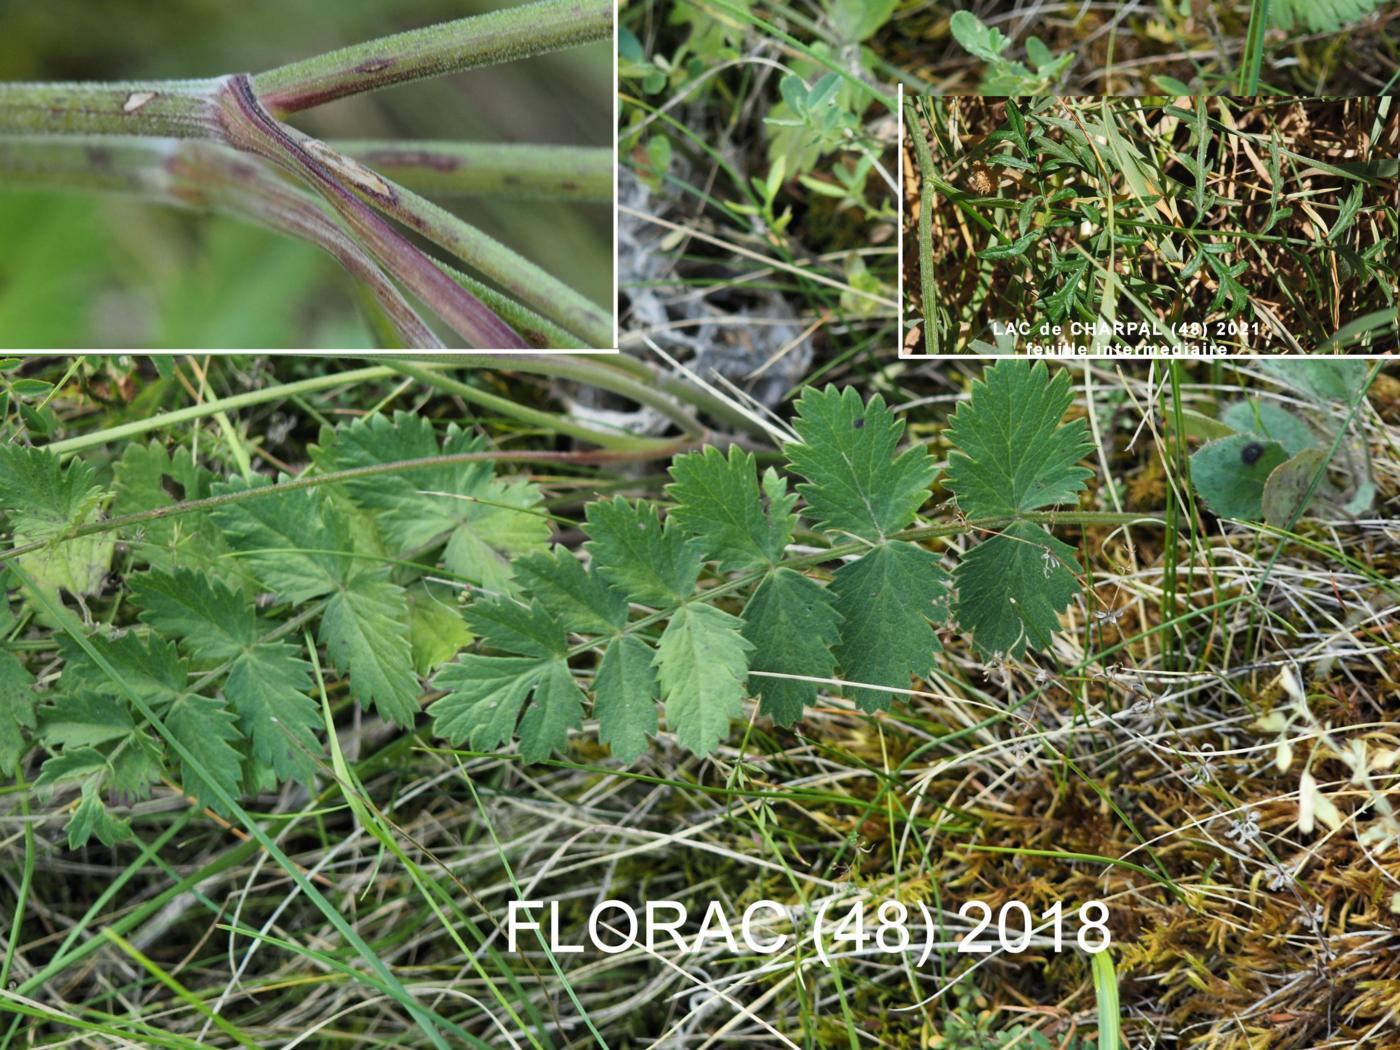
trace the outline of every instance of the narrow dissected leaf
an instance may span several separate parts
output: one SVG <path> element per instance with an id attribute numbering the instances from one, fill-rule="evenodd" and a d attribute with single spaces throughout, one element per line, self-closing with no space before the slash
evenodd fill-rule
<path id="1" fill-rule="evenodd" d="M 345 481 L 346 488 L 356 502 L 374 511 L 377 525 L 399 553 L 446 539 L 445 561 L 449 569 L 473 582 L 494 590 L 507 588 L 513 557 L 544 548 L 550 534 L 549 520 L 534 509 L 543 497 L 538 487 L 524 479 L 496 479 L 491 461 L 449 464 Z M 324 433 L 321 461 L 329 470 L 340 470 L 437 456 L 487 451 L 485 439 L 450 424 L 440 445 L 430 419 L 400 411 L 391 418 L 376 414 Z"/>
<path id="2" fill-rule="evenodd" d="M 957 592 L 953 612 L 958 625 L 968 632 L 976 649 L 984 656 L 999 654 L 1014 658 L 1022 656 L 1028 645 L 1040 649 L 1048 647 L 1060 615 L 1079 592 L 1079 582 L 1070 567 L 1079 568 L 1075 551 L 1034 522 L 1019 521 L 965 553 L 953 573 Z"/>
<path id="3" fill-rule="evenodd" d="M 674 480 L 667 488 L 667 494 L 676 504 L 668 516 L 696 538 L 707 558 L 718 561 L 722 570 L 743 570 L 777 562 L 790 539 L 797 517 L 791 511 L 797 496 L 787 493 L 784 481 L 771 468 L 765 475 L 764 490 L 761 495 L 755 456 L 731 444 L 727 457 L 713 446 L 675 457 L 669 470 Z"/>
<path id="4" fill-rule="evenodd" d="M 1008 359 L 991 366 L 972 386 L 971 396 L 957 406 L 947 435 L 955 451 L 949 454 L 946 484 L 956 494 L 961 510 L 971 518 L 1013 517 L 1043 508 L 1075 502 L 1091 472 L 1076 465 L 1093 447 L 1085 421 L 1061 422 L 1072 400 L 1068 370 L 1058 369 L 1049 377 L 1045 364 Z"/>
<path id="5" fill-rule="evenodd" d="M 846 681 L 908 690 L 912 677 L 928 677 L 941 646 L 929 620 L 943 620 L 947 614 L 947 577 L 934 554 L 910 542 L 892 542 L 881 545 L 837 570 L 830 585 L 836 610 L 843 618 L 835 657 Z M 889 709 L 894 696 L 889 691 L 848 686 L 847 691 L 861 709 L 870 712 Z"/>
<path id="6" fill-rule="evenodd" d="M 94 837 L 110 848 L 133 837 L 130 827 L 126 821 L 116 817 L 107 809 L 98 794 L 99 788 L 97 780 L 93 779 L 83 784 L 79 801 L 67 825 L 69 848 L 76 851 Z"/>
<path id="7" fill-rule="evenodd" d="M 807 389 L 799 400 L 793 425 L 803 443 L 785 446 L 792 469 L 808 480 L 798 488 L 820 528 L 878 541 L 909 525 L 927 498 L 936 469 L 926 448 L 919 444 L 894 455 L 904 428 L 878 394 L 864 405 L 854 388 L 838 389 L 830 386 L 823 390 Z"/>
<path id="8" fill-rule="evenodd" d="M 475 601 L 465 609 L 464 616 L 469 628 L 488 646 L 518 655 L 544 657 L 563 656 L 567 651 L 567 637 L 561 623 L 550 613 L 538 604 L 526 605 L 509 598 L 494 598 Z"/>
<path id="9" fill-rule="evenodd" d="M 587 546 L 600 574 L 634 601 L 660 605 L 683 600 L 694 590 L 703 558 L 698 543 L 686 537 L 675 522 L 667 520 L 663 526 L 655 505 L 643 502 L 631 503 L 619 496 L 612 500 L 590 503 L 586 510 L 586 530 L 590 538 Z"/>
<path id="10" fill-rule="evenodd" d="M 743 621 L 710 605 L 685 604 L 674 613 L 660 639 L 654 661 L 665 707 L 667 724 L 681 745 L 699 756 L 707 755 L 728 732 L 729 721 L 743 714 L 744 687 L 752 645 L 740 633 Z"/>
<path id="11" fill-rule="evenodd" d="M 822 678 L 831 677 L 837 662 L 831 648 L 839 642 L 842 618 L 825 586 L 791 569 L 779 568 L 762 580 L 743 610 L 743 635 L 753 646 L 749 670 Z M 749 691 L 761 699 L 760 711 L 780 725 L 789 726 L 800 719 L 806 706 L 816 700 L 819 686 L 814 682 L 764 677 L 750 673 Z"/>
<path id="12" fill-rule="evenodd" d="M 27 748 L 23 730 L 34 730 L 37 724 L 34 707 L 33 678 L 21 662 L 11 653 L 0 651 L 0 775 L 17 775 L 20 758 Z"/>
<path id="13" fill-rule="evenodd" d="M 542 606 L 557 617 L 570 631 L 608 635 L 626 624 L 628 613 L 626 596 L 609 586 L 599 575 L 593 565 L 587 567 L 573 554 L 561 546 L 550 551 L 532 554 L 518 560 L 514 565 L 516 577 L 522 587 Z"/>
<path id="14" fill-rule="evenodd" d="M 585 696 L 572 675 L 566 661 L 557 658 L 546 665 L 536 680 L 531 701 L 520 720 L 519 730 L 521 755 L 527 763 L 543 761 L 553 750 L 565 748 L 568 737 L 568 729 L 580 727 Z"/>
<path id="15" fill-rule="evenodd" d="M 599 722 L 599 740 L 610 747 L 614 757 L 625 763 L 631 763 L 646 749 L 648 738 L 657 731 L 657 686 L 653 650 L 646 643 L 632 635 L 622 635 L 609 643 L 594 680 L 594 712 Z"/>
<path id="16" fill-rule="evenodd" d="M 212 511 L 231 546 L 242 554 L 240 559 L 259 580 L 286 602 L 299 603 L 331 593 L 347 578 L 349 560 L 344 555 L 353 548 L 343 518 L 327 506 L 321 493 L 314 488 L 281 492 L 218 507 Z M 214 485 L 214 495 L 270 485 L 269 480 L 258 475 L 251 484 L 237 478 Z"/>
<path id="17" fill-rule="evenodd" d="M 43 589 L 56 593 L 62 588 L 79 595 L 95 594 L 110 566 L 114 543 L 110 534 L 102 533 L 73 538 L 63 538 L 67 530 L 99 519 L 104 491 L 94 484 L 93 468 L 76 458 L 65 466 L 57 456 L 43 449 L 10 444 L 0 446 L 0 510 L 8 522 L 16 546 L 41 541 L 48 545 L 20 557 L 19 562 Z"/>
<path id="18" fill-rule="evenodd" d="M 434 681 L 447 693 L 431 705 L 429 712 L 433 719 L 433 733 L 455 746 L 466 742 L 472 749 L 487 751 L 503 746 L 513 737 L 520 710 L 544 667 L 539 659 L 527 657 L 507 657 L 464 653 L 439 671 Z"/>
<path id="19" fill-rule="evenodd" d="M 51 788 L 65 782 L 93 780 L 99 781 L 110 772 L 110 765 L 106 756 L 93 746 L 68 747 L 46 760 L 35 783 L 35 787 L 40 789 Z"/>
<path id="20" fill-rule="evenodd" d="M 1190 461 L 1191 480 L 1211 511 L 1221 517 L 1248 520 L 1260 520 L 1262 515 L 1262 499 L 1268 476 L 1288 457 L 1279 442 L 1258 439 L 1255 435 L 1238 434 L 1209 442 L 1192 454 Z"/>
<path id="21" fill-rule="evenodd" d="M 349 677 L 350 694 L 364 705 L 373 704 L 380 715 L 397 726 L 411 726 L 418 711 L 419 685 L 414 674 L 408 632 L 407 604 L 403 589 L 389 580 L 382 572 L 359 572 L 328 600 L 321 622 L 320 637 L 334 666 Z"/>

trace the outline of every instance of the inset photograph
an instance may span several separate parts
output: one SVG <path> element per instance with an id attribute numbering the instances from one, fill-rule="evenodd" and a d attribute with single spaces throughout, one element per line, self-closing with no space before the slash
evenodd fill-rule
<path id="1" fill-rule="evenodd" d="M 102 6 L 102 17 L 80 0 L 3 6 L 0 23 L 0 347 L 32 350 L 346 349 L 610 350 L 616 347 L 613 223 L 616 157 L 613 105 L 615 16 L 613 0 L 415 0 L 390 4 L 318 5 L 119 2 Z"/>
<path id="2" fill-rule="evenodd" d="M 1392 97 L 1334 99 L 1183 97 L 1171 101 L 1083 97 L 1008 98 L 905 96 L 902 151 L 903 355 L 985 353 L 1178 355 L 1380 353 L 1395 351 L 1400 225 L 1400 114 Z"/>

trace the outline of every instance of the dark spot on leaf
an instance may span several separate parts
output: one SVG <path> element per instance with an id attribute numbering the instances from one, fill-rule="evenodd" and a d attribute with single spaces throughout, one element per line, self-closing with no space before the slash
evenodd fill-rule
<path id="1" fill-rule="evenodd" d="M 384 149 L 371 151 L 360 156 L 361 161 L 372 166 L 395 166 L 426 167 L 445 172 L 456 170 L 459 166 L 459 160 L 454 157 L 426 151 Z"/>
<path id="2" fill-rule="evenodd" d="M 112 160 L 111 150 L 105 147 L 91 146 L 86 149 L 86 154 L 90 164 L 95 170 L 104 171 L 110 168 Z"/>
<path id="3" fill-rule="evenodd" d="M 1263 445 L 1257 442 L 1248 442 L 1241 450 L 1241 460 L 1246 465 L 1252 465 L 1259 460 L 1263 452 Z"/>
<path id="4" fill-rule="evenodd" d="M 862 429 L 865 424 L 865 418 L 857 418 L 853 424 L 854 429 Z"/>
<path id="5" fill-rule="evenodd" d="M 571 192 L 576 191 L 580 188 L 578 183 L 573 180 L 565 180 L 560 183 L 561 189 Z"/>
<path id="6" fill-rule="evenodd" d="M 160 480 L 163 490 L 178 502 L 184 501 L 186 497 L 186 491 L 182 483 L 167 474 L 162 474 Z"/>

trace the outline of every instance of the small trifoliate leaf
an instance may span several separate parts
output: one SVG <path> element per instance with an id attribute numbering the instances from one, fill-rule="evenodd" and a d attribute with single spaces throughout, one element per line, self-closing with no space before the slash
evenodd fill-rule
<path id="1" fill-rule="evenodd" d="M 587 546 L 600 574 L 614 586 L 638 602 L 662 605 L 682 600 L 690 595 L 695 586 L 703 559 L 699 546 L 684 535 L 676 523 L 669 520 L 663 526 L 655 506 L 646 502 L 630 503 L 619 496 L 612 500 L 590 503 L 586 509 L 586 530 L 590 538 Z"/>
<path id="2" fill-rule="evenodd" d="M 1051 506 L 1074 503 L 1092 472 L 1076 465 L 1093 447 L 1085 420 L 1061 421 L 1072 400 L 1068 370 L 1058 368 L 1048 382 L 1046 364 L 1007 359 L 992 366 L 972 386 L 970 397 L 957 406 L 947 434 L 955 450 L 948 457 L 946 485 L 956 494 L 960 508 L 970 518 L 1014 517 Z"/>
<path id="3" fill-rule="evenodd" d="M 565 748 L 568 738 L 568 729 L 580 727 L 585 696 L 572 675 L 566 661 L 555 659 L 546 664 L 536 681 L 531 701 L 519 723 L 520 753 L 527 763 L 543 762 L 553 750 Z"/>
<path id="4" fill-rule="evenodd" d="M 785 447 L 792 469 L 808 480 L 797 486 L 818 526 L 826 530 L 878 541 L 908 526 L 926 499 L 936 470 L 926 447 L 917 444 L 894 456 L 905 425 L 888 409 L 879 394 L 863 405 L 855 389 L 829 386 L 823 390 L 807 389 L 799 400 L 793 425 L 803 443 Z"/>
<path id="5" fill-rule="evenodd" d="M 17 775 L 19 760 L 26 749 L 23 729 L 33 730 L 37 726 L 34 708 L 33 678 L 24 666 L 12 653 L 0 652 L 0 775 Z"/>
<path id="6" fill-rule="evenodd" d="M 1253 435 L 1278 442 L 1290 457 L 1319 444 L 1318 439 L 1306 422 L 1290 411 L 1271 402 L 1253 399 L 1233 404 L 1222 413 L 1222 421 L 1237 433 Z"/>
<path id="7" fill-rule="evenodd" d="M 357 573 L 328 600 L 321 622 L 320 635 L 331 662 L 343 674 L 348 674 L 351 695 L 363 705 L 372 704 L 382 717 L 398 726 L 411 726 L 417 713 L 419 688 L 413 669 L 407 626 L 408 613 L 404 591 L 378 571 Z"/>
<path id="8" fill-rule="evenodd" d="M 585 567 L 579 558 L 565 548 L 555 547 L 551 552 L 528 555 L 514 563 L 516 578 L 522 588 L 542 606 L 557 617 L 571 632 L 609 634 L 625 625 L 629 616 L 626 596 L 608 586 L 593 566 Z"/>
<path id="9" fill-rule="evenodd" d="M 681 745 L 699 756 L 707 755 L 728 732 L 729 721 L 743 714 L 744 687 L 752 645 L 741 636 L 742 621 L 718 608 L 702 604 L 685 604 L 674 613 L 660 639 L 654 661 L 665 706 L 667 723 Z"/>
<path id="10" fill-rule="evenodd" d="M 947 577 L 934 554 L 912 543 L 891 541 L 836 570 L 830 585 L 836 611 L 844 618 L 835 655 L 845 681 L 901 689 L 909 689 L 913 677 L 925 678 L 931 673 L 940 644 L 929 620 L 943 620 L 947 611 Z M 863 711 L 888 710 L 895 694 L 886 691 L 850 685 L 845 689 Z"/>
<path id="11" fill-rule="evenodd" d="M 353 549 L 343 517 L 329 507 L 316 489 L 299 489 L 252 498 L 215 508 L 212 512 L 231 546 L 243 555 L 238 560 L 283 600 L 296 604 L 336 591 L 348 573 L 348 560 L 342 553 Z M 268 479 L 256 476 L 251 484 L 237 478 L 213 486 L 214 495 L 270 486 Z"/>
<path id="12" fill-rule="evenodd" d="M 953 612 L 958 625 L 968 632 L 976 649 L 984 656 L 999 654 L 1014 658 L 1022 656 L 1028 644 L 1040 650 L 1049 646 L 1060 615 L 1079 592 L 1079 582 L 1068 566 L 1079 567 L 1074 549 L 1056 539 L 1038 523 L 1017 520 L 995 536 L 966 552 L 955 569 L 956 598 Z"/>
<path id="13" fill-rule="evenodd" d="M 75 538 L 61 538 L 72 528 L 100 518 L 103 489 L 94 485 L 94 471 L 85 462 L 75 459 L 65 466 L 57 456 L 47 450 L 11 444 L 0 446 L 0 509 L 9 523 L 15 546 L 42 541 L 48 545 L 20 556 L 18 562 L 44 591 L 56 594 L 61 588 L 78 595 L 96 594 L 111 563 L 114 541 L 110 534 L 101 533 Z"/>
<path id="14" fill-rule="evenodd" d="M 777 562 L 789 540 L 797 517 L 790 512 L 797 496 L 788 494 L 784 483 L 773 470 L 765 476 L 764 495 L 770 500 L 766 506 L 761 495 L 754 455 L 731 445 L 727 457 L 714 446 L 676 457 L 669 468 L 674 481 L 667 487 L 667 494 L 676 504 L 668 516 L 696 538 L 707 558 L 718 561 L 723 571 L 744 570 Z"/>
<path id="15" fill-rule="evenodd" d="M 765 677 L 751 672 L 760 671 L 823 678 L 832 677 L 836 662 L 831 648 L 839 641 L 842 618 L 826 588 L 810 578 L 788 568 L 779 568 L 763 579 L 743 610 L 743 635 L 754 647 L 750 662 L 749 692 L 761 699 L 760 711 L 782 726 L 792 725 L 802 717 L 805 707 L 816 700 L 819 687 L 815 682 Z"/>
<path id="16" fill-rule="evenodd" d="M 490 598 L 474 601 L 463 612 L 468 626 L 487 646 L 518 655 L 544 657 L 563 656 L 567 651 L 567 639 L 564 628 L 554 616 L 537 604 L 525 605 L 510 598 Z"/>
<path id="17" fill-rule="evenodd" d="M 949 23 L 949 27 L 958 43 L 969 53 L 985 62 L 993 63 L 999 61 L 1003 52 L 1009 44 L 1009 40 L 996 27 L 988 27 L 971 11 L 961 10 L 953 13 Z"/>
<path id="18" fill-rule="evenodd" d="M 172 735 L 191 753 L 191 758 L 180 757 L 182 788 L 202 805 L 227 815 L 227 808 L 218 798 L 211 785 L 221 788 L 229 797 L 238 797 L 241 768 L 240 749 L 234 745 L 241 741 L 234 715 L 219 700 L 188 693 L 175 702 L 165 716 L 165 722 Z"/>
<path id="19" fill-rule="evenodd" d="M 1220 517 L 1256 521 L 1262 518 L 1262 499 L 1267 478 L 1287 457 L 1284 450 L 1277 442 L 1260 440 L 1252 435 L 1239 434 L 1207 443 L 1191 455 L 1190 464 L 1191 479 L 1197 491 L 1210 509 Z"/>
<path id="20" fill-rule="evenodd" d="M 599 722 L 599 740 L 611 748 L 613 756 L 625 764 L 630 764 L 646 749 L 648 738 L 657 731 L 657 688 L 653 650 L 643 641 L 631 635 L 622 635 L 609 643 L 594 680 L 594 712 Z"/>
<path id="21" fill-rule="evenodd" d="M 472 749 L 488 751 L 506 744 L 513 736 L 520 709 L 542 670 L 541 660 L 528 657 L 503 657 L 464 653 L 438 671 L 435 684 L 448 692 L 428 708 L 433 720 L 433 733 L 455 746 L 466 742 Z"/>

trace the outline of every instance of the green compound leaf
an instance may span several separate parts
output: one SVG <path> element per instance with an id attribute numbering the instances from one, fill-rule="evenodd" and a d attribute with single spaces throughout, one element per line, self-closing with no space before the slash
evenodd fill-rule
<path id="1" fill-rule="evenodd" d="M 14 546 L 45 540 L 49 545 L 19 557 L 19 563 L 43 589 L 56 594 L 61 588 L 78 595 L 95 594 L 109 568 L 114 545 L 111 535 L 102 533 L 76 538 L 61 538 L 70 528 L 99 519 L 104 490 L 94 485 L 94 471 L 85 463 L 76 459 L 64 466 L 57 456 L 43 449 L 11 444 L 0 446 L 0 507 L 12 531 Z"/>
<path id="2" fill-rule="evenodd" d="M 349 560 L 344 553 L 353 549 L 344 517 L 332 510 L 317 489 L 294 489 L 218 507 L 211 511 L 232 547 L 241 553 L 240 561 L 265 585 L 285 601 L 298 604 L 333 592 L 342 584 L 349 570 Z M 255 476 L 251 484 L 237 478 L 213 485 L 214 495 L 270 486 L 268 478 Z"/>
<path id="3" fill-rule="evenodd" d="M 1247 520 L 1261 520 L 1264 489 L 1269 475 L 1288 458 L 1280 443 L 1260 439 L 1254 435 L 1238 434 L 1207 443 L 1195 452 L 1190 459 L 1191 479 L 1197 491 L 1212 511 L 1220 517 Z"/>
<path id="4" fill-rule="evenodd" d="M 1382 0 L 1273 0 L 1269 10 L 1269 19 L 1275 27 L 1288 30 L 1303 26 L 1314 32 L 1335 33 L 1347 25 L 1364 17 L 1381 6 Z"/>
<path id="5" fill-rule="evenodd" d="M 464 653 L 438 673 L 436 683 L 448 692 L 430 707 L 434 732 L 454 745 L 465 742 L 475 749 L 488 750 L 502 746 L 513 738 L 519 720 L 520 752 L 526 762 L 540 762 L 567 743 L 567 729 L 580 727 L 584 697 L 564 660 L 509 656 L 503 657 Z M 519 714 L 533 691 L 533 699 L 522 718 Z"/>
<path id="6" fill-rule="evenodd" d="M 14 775 L 18 773 L 19 761 L 27 747 L 23 731 L 36 729 L 36 718 L 34 708 L 33 677 L 13 654 L 0 651 L 0 775 Z"/>
<path id="7" fill-rule="evenodd" d="M 909 525 L 926 499 L 936 470 L 927 449 L 918 444 L 895 457 L 894 453 L 904 428 L 877 394 L 864 406 L 853 387 L 840 391 L 831 385 L 823 390 L 807 389 L 799 400 L 793 425 L 803 444 L 785 446 L 791 468 L 808 480 L 797 487 L 819 527 L 877 542 Z"/>
<path id="8" fill-rule="evenodd" d="M 999 654 L 1018 659 L 1029 645 L 1041 650 L 1049 646 L 1060 615 L 1079 592 L 1079 582 L 1068 566 L 1078 567 L 1075 551 L 1034 522 L 1019 521 L 964 554 L 953 574 L 957 590 L 953 613 L 959 626 L 969 633 L 977 650 L 984 656 Z"/>
<path id="9" fill-rule="evenodd" d="M 410 727 L 417 713 L 419 689 L 413 666 L 407 627 L 408 615 L 405 592 L 380 572 L 361 572 L 345 583 L 327 602 L 320 628 L 320 638 L 334 667 L 349 678 L 351 696 L 365 705 L 373 704 L 380 716 L 399 726 Z"/>
<path id="10" fill-rule="evenodd" d="M 585 696 L 572 675 L 566 661 L 558 658 L 545 665 L 535 684 L 533 699 L 520 721 L 519 731 L 521 756 L 528 763 L 544 761 L 554 749 L 562 749 L 567 743 L 569 728 L 580 728 Z"/>
<path id="11" fill-rule="evenodd" d="M 629 765 L 646 749 L 648 738 L 657 731 L 657 686 L 653 651 L 646 643 L 631 635 L 624 635 L 617 638 L 608 646 L 594 680 L 595 714 L 599 722 L 599 740 L 610 747 L 614 757 Z"/>
<path id="12" fill-rule="evenodd" d="M 433 733 L 455 746 L 464 743 L 477 750 L 490 750 L 506 744 L 513 737 L 519 712 L 542 669 L 541 660 L 528 657 L 504 657 L 464 653 L 440 670 L 435 679 L 438 686 L 448 692 L 428 708 L 433 720 Z"/>
<path id="13" fill-rule="evenodd" d="M 544 548 L 551 533 L 548 518 L 535 509 L 543 497 L 537 486 L 524 479 L 496 479 L 491 461 L 452 464 L 348 480 L 343 484 L 356 503 L 373 511 L 377 526 L 398 554 L 446 540 L 445 565 L 464 578 L 493 590 L 506 590 L 512 575 L 511 559 Z M 451 424 L 440 446 L 430 419 L 400 411 L 391 418 L 379 414 L 323 433 L 320 464 L 332 471 L 452 454 L 488 451 L 485 440 Z"/>
<path id="14" fill-rule="evenodd" d="M 585 567 L 577 557 L 565 548 L 557 547 L 549 552 L 530 555 L 517 561 L 514 566 L 517 581 L 538 603 L 558 618 L 573 632 L 609 634 L 626 625 L 628 613 L 626 596 L 608 586 L 593 566 Z"/>
<path id="15" fill-rule="evenodd" d="M 935 654 L 942 650 L 930 620 L 944 620 L 947 614 L 947 577 L 934 554 L 912 543 L 891 541 L 837 570 L 830 585 L 835 608 L 844 619 L 835 656 L 846 681 L 903 690 L 909 688 L 913 677 L 925 678 L 933 669 Z M 846 690 L 862 710 L 869 712 L 889 709 L 895 693 L 852 685 Z"/>
<path id="16" fill-rule="evenodd" d="M 956 494 L 961 510 L 971 518 L 1013 517 L 1052 506 L 1075 502 L 1092 472 L 1076 465 L 1093 447 L 1085 420 L 1061 421 L 1072 400 L 1068 370 L 1058 369 L 1050 379 L 1044 362 L 1032 366 L 1021 360 L 1005 360 L 991 367 L 972 386 L 970 398 L 957 406 L 947 435 L 955 450 L 949 455 L 946 484 Z"/>
<path id="17" fill-rule="evenodd" d="M 92 779 L 83 784 L 79 803 L 69 821 L 67 828 L 70 849 L 76 850 L 94 837 L 109 848 L 132 837 L 130 826 L 125 820 L 115 817 L 106 807 L 98 796 L 98 780 Z"/>
<path id="18" fill-rule="evenodd" d="M 194 571 L 178 570 L 174 573 L 152 572 L 133 577 L 130 584 L 133 602 L 143 609 L 139 618 L 157 631 L 180 640 L 186 655 L 210 663 L 233 662 L 224 684 L 224 694 L 237 717 L 241 734 L 251 741 L 254 759 L 272 768 L 279 778 L 290 778 L 309 784 L 315 773 L 314 757 L 322 752 L 315 734 L 319 721 L 316 705 L 307 694 L 312 685 L 311 669 L 289 642 L 259 641 L 273 626 L 260 620 L 243 594 Z"/>
<path id="19" fill-rule="evenodd" d="M 667 723 L 681 745 L 699 756 L 707 755 L 727 733 L 730 720 L 743 714 L 744 685 L 748 669 L 748 655 L 753 647 L 740 633 L 743 621 L 714 607 L 701 604 L 685 604 L 675 612 L 662 635 L 654 661 L 665 706 Z"/>
<path id="20" fill-rule="evenodd" d="M 776 563 L 789 541 L 797 518 L 791 511 L 797 496 L 787 493 L 785 482 L 770 468 L 764 475 L 762 497 L 760 493 L 755 456 L 731 445 L 727 457 L 712 445 L 700 451 L 677 456 L 669 469 L 674 481 L 667 488 L 668 496 L 677 503 L 668 516 L 697 539 L 706 557 L 718 562 L 723 571 L 745 570 Z"/>
<path id="21" fill-rule="evenodd" d="M 633 600 L 661 606 L 683 600 L 694 590 L 703 558 L 699 545 L 685 536 L 675 522 L 668 520 L 663 527 L 655 505 L 643 502 L 631 503 L 619 496 L 610 501 L 590 503 L 586 509 L 586 530 L 590 537 L 587 546 L 602 576 Z"/>
<path id="22" fill-rule="evenodd" d="M 174 736 L 191 752 L 192 760 L 181 758 L 181 784 L 186 793 L 191 795 L 203 806 L 228 815 L 226 808 L 210 785 L 217 785 L 229 796 L 236 798 L 239 794 L 241 766 L 240 749 L 235 746 L 241 739 L 234 715 L 219 700 L 188 693 L 175 702 L 165 716 L 166 725 Z"/>
<path id="23" fill-rule="evenodd" d="M 109 512 L 115 517 L 173 506 L 181 502 L 209 497 L 215 475 L 196 465 L 189 451 L 181 446 L 168 454 L 160 443 L 153 441 L 145 445 L 133 443 L 126 447 L 114 468 L 114 499 Z M 148 521 L 131 530 L 130 544 L 136 557 L 152 566 L 168 570 L 181 566 L 213 569 L 226 548 L 220 532 L 208 515 L 179 515 Z"/>
<path id="24" fill-rule="evenodd" d="M 492 598 L 475 601 L 463 612 L 467 625 L 487 646 L 513 654 L 546 658 L 565 656 L 568 646 L 564 628 L 554 616 L 537 604 L 525 605 L 508 598 Z"/>
<path id="25" fill-rule="evenodd" d="M 819 678 L 831 678 L 837 662 L 831 648 L 839 641 L 842 618 L 825 586 L 791 569 L 779 568 L 764 578 L 743 610 L 743 637 L 754 646 L 749 669 Z M 761 699 L 760 711 L 784 727 L 801 719 L 806 705 L 815 702 L 819 687 L 815 682 L 773 678 L 750 674 L 749 691 Z"/>

